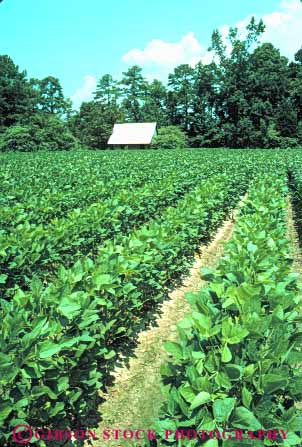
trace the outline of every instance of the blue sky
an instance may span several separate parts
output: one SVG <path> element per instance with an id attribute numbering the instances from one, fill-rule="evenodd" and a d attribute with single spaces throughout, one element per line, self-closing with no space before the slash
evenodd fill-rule
<path id="1" fill-rule="evenodd" d="M 167 73 L 180 63 L 189 63 L 193 66 L 199 59 L 207 61 L 209 56 L 207 49 L 213 29 L 218 27 L 225 35 L 229 26 L 237 25 L 243 30 L 250 16 L 263 17 L 268 26 L 264 39 L 272 41 L 287 57 L 292 57 L 302 44 L 302 6 L 299 0 L 144 0 L 5 0 L 0 5 L 0 54 L 9 54 L 21 69 L 26 69 L 29 76 L 40 78 L 50 75 L 56 76 L 60 79 L 66 96 L 72 97 L 76 106 L 83 100 L 90 98 L 97 79 L 108 72 L 118 77 L 130 66 L 136 63 L 142 66 L 148 79 L 155 77 L 165 80 Z"/>

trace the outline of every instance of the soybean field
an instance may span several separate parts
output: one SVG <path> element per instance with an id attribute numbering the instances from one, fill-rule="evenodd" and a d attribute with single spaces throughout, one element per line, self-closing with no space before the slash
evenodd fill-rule
<path id="1" fill-rule="evenodd" d="M 158 445 L 202 445 L 198 439 L 166 440 L 162 433 L 190 427 L 197 431 L 201 427 L 210 430 L 232 427 L 248 430 L 286 428 L 290 433 L 287 441 L 278 439 L 264 445 L 301 446 L 302 417 L 299 404 L 302 400 L 301 364 L 302 360 L 301 289 L 293 258 L 288 230 L 288 212 L 292 210 L 298 239 L 297 252 L 301 242 L 302 150 L 278 150 L 186 149 L 182 150 L 147 150 L 16 153 L 0 154 L 0 417 L 1 446 L 8 447 L 15 445 L 11 435 L 13 428 L 20 424 L 46 428 L 96 427 L 102 417 L 99 407 L 102 393 L 111 391 L 114 368 L 126 364 L 133 354 L 139 334 L 151 325 L 170 292 L 178 288 L 187 276 L 197 254 L 209 243 L 226 220 L 234 218 L 234 232 L 214 270 L 202 270 L 207 286 L 188 297 L 192 312 L 179 323 L 179 341 L 163 341 L 169 356 L 161 368 L 162 381 L 166 390 L 159 413 L 154 416 L 154 429 L 158 434 Z M 237 446 L 238 442 L 221 439 L 202 440 L 206 447 Z M 80 441 L 69 440 L 56 443 L 63 446 L 82 445 Z M 250 437 L 240 445 L 262 445 Z M 30 445 L 44 446 L 42 439 Z"/>

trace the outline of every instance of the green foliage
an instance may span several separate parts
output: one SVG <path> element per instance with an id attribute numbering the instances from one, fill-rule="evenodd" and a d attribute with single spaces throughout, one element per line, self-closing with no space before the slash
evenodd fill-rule
<path id="1" fill-rule="evenodd" d="M 49 76 L 41 80 L 30 80 L 37 93 L 38 108 L 44 112 L 61 116 L 65 114 L 67 110 L 67 102 L 64 97 L 63 90 L 60 83 L 59 79 L 52 76 Z"/>
<path id="2" fill-rule="evenodd" d="M 114 196 L 100 202 L 93 203 L 82 210 L 76 209 L 68 214 L 65 218 L 53 219 L 47 226 L 32 224 L 27 221 L 19 224 L 17 228 L 6 235 L 0 236 L 0 250 L 3 254 L 0 260 L 0 269 L 9 279 L 8 284 L 4 280 L 0 288 L 3 288 L 3 296 L 8 296 L 11 292 L 8 288 L 9 283 L 17 284 L 24 289 L 34 274 L 47 281 L 61 265 L 67 267 L 72 265 L 84 255 L 96 256 L 99 246 L 107 239 L 117 236 L 121 233 L 126 234 L 132 229 L 156 216 L 169 205 L 176 205 L 178 200 L 187 192 L 195 186 L 197 179 L 201 177 L 198 164 L 195 169 L 187 172 L 187 177 L 184 179 L 174 175 L 164 180 L 158 176 L 156 181 L 154 177 L 151 184 L 146 184 L 141 188 L 137 188 L 130 192 L 128 188 L 119 189 Z"/>
<path id="3" fill-rule="evenodd" d="M 144 120 L 142 108 L 142 103 L 145 98 L 147 91 L 147 83 L 142 74 L 142 68 L 136 65 L 134 65 L 127 70 L 123 75 L 121 82 L 123 98 L 122 104 L 127 121 L 132 122 L 140 122 Z"/>
<path id="4" fill-rule="evenodd" d="M 0 151 L 3 152 L 14 151 L 29 152 L 37 150 L 38 140 L 35 136 L 34 128 L 28 125 L 26 126 L 15 125 L 10 127 L 2 134 L 0 134 Z"/>
<path id="5" fill-rule="evenodd" d="M 234 208 L 256 174 L 270 173 L 269 182 L 254 185 L 257 192 L 251 193 L 240 219 L 242 223 L 228 256 L 221 264 L 221 271 L 205 295 L 205 303 L 195 309 L 189 322 L 194 331 L 187 342 L 198 342 L 201 335 L 215 343 L 215 356 L 210 356 L 204 367 L 198 343 L 192 355 L 197 368 L 208 370 L 210 385 L 221 387 L 214 406 L 211 389 L 203 381 L 181 388 L 180 407 L 195 414 L 205 406 L 211 408 L 213 416 L 223 424 L 225 415 L 239 426 L 247 423 L 256 425 L 262 419 L 248 407 L 254 394 L 259 398 L 258 387 L 283 399 L 278 389 L 285 386 L 283 371 L 265 371 L 263 383 L 245 380 L 243 367 L 245 348 L 253 361 L 252 355 L 259 357 L 265 335 L 266 312 L 271 313 L 283 332 L 274 332 L 266 345 L 274 344 L 268 355 L 282 349 L 283 333 L 289 334 L 288 311 L 293 317 L 291 324 L 296 324 L 294 312 L 296 285 L 294 276 L 288 283 L 289 263 L 284 220 L 284 174 L 301 164 L 300 151 L 216 151 L 119 151 L 111 152 L 83 151 L 25 154 L 15 152 L 1 154 L 0 189 L 0 266 L 0 317 L 2 324 L 0 335 L 0 412 L 4 447 L 12 446 L 10 434 L 12 427 L 17 423 L 60 428 L 83 426 L 93 427 L 97 424 L 98 390 L 108 387 L 113 367 L 130 353 L 139 332 L 153 319 L 157 305 L 163 301 L 170 290 L 180 283 L 201 243 L 208 242 L 218 227 Z M 260 321 L 252 322 L 259 332 L 243 350 L 242 343 L 248 343 L 251 325 L 236 308 L 219 305 L 218 296 L 226 299 L 239 296 L 241 305 L 259 306 L 259 296 L 267 298 Z M 168 342 L 167 349 L 182 362 L 184 352 L 183 345 Z M 292 362 L 299 358 L 295 348 L 288 353 Z M 216 378 L 216 355 L 223 373 Z M 283 300 L 290 305 L 282 312 L 278 306 Z M 195 380 L 194 370 L 190 369 L 189 380 Z M 264 235 L 261 228 L 261 221 L 267 226 Z M 174 374 L 172 380 L 183 379 L 181 375 Z M 245 309 L 243 315 L 252 315 L 249 308 Z M 229 389 L 234 390 L 234 395 L 226 395 Z M 187 321 L 182 329 L 187 333 Z M 245 386 L 240 395 L 243 378 Z M 229 275 L 230 261 L 233 275 Z M 259 367 L 254 374 L 258 379 Z M 207 279 L 213 279 L 210 271 Z M 229 287 L 225 293 L 224 283 Z"/>
<path id="6" fill-rule="evenodd" d="M 7 442 L 3 440 L 3 446 L 9 445 L 10 430 L 17 422 L 65 428 L 74 424 L 93 424 L 90 418 L 92 409 L 97 407 L 98 389 L 106 386 L 110 371 L 122 352 L 129 352 L 129 344 L 149 320 L 155 305 L 163 300 L 168 290 L 185 270 L 201 240 L 207 240 L 237 201 L 244 191 L 246 183 L 245 175 L 240 174 L 237 178 L 220 175 L 197 186 L 180 200 L 176 207 L 168 207 L 161 216 L 127 236 L 117 236 L 114 241 L 107 241 L 100 249 L 95 261 L 88 257 L 82 259 L 69 269 L 61 267 L 56 278 L 44 285 L 40 279 L 34 278 L 28 291 L 17 290 L 11 301 L 1 301 L 1 315 L 3 326 L 0 337 L 1 352 L 0 375 L 2 426 L 7 437 Z M 22 312 L 15 312 L 22 306 Z"/>
<path id="7" fill-rule="evenodd" d="M 75 137 L 73 136 L 64 123 L 54 116 L 34 115 L 29 121 L 28 119 L 29 124 L 21 125 L 15 125 L 7 128 L 3 134 L 0 134 L 0 151 L 5 152 L 13 151 L 28 152 L 42 150 L 48 150 L 52 151 L 63 150 L 70 150 L 78 148 L 78 143 Z"/>
<path id="8" fill-rule="evenodd" d="M 298 233 L 299 241 L 302 247 L 302 217 L 301 213 L 302 201 L 302 179 L 299 164 L 292 160 L 288 170 L 289 184 L 292 195 L 292 204 L 295 215 L 295 221 Z"/>
<path id="9" fill-rule="evenodd" d="M 192 106 L 194 97 L 193 96 L 194 69 L 187 64 L 182 64 L 175 68 L 173 73 L 168 76 L 168 85 L 170 92 L 169 100 L 167 104 L 168 114 L 171 113 L 170 119 L 172 125 L 179 125 L 185 132 L 189 132 L 190 128 Z"/>
<path id="10" fill-rule="evenodd" d="M 270 123 L 268 126 L 266 134 L 265 143 L 265 147 L 279 147 L 281 142 L 281 138 L 280 134 L 281 133 L 276 130 L 276 126 L 274 123 Z"/>
<path id="11" fill-rule="evenodd" d="M 0 56 L 0 151 L 17 151 L 29 152 L 43 149 L 48 150 L 71 150 L 77 146 L 77 141 L 60 118 L 70 116 L 70 101 L 65 100 L 59 80 L 51 75 L 42 80 L 32 79 L 28 81 L 26 72 L 20 72 L 18 68 L 8 56 Z"/>
<path id="12" fill-rule="evenodd" d="M 157 135 L 153 138 L 151 147 L 157 149 L 181 149 L 187 147 L 188 143 L 187 140 L 186 135 L 179 127 L 175 126 L 167 126 L 159 129 Z"/>
<path id="13" fill-rule="evenodd" d="M 121 80 L 114 79 L 110 74 L 105 74 L 99 79 L 92 101 L 82 103 L 79 111 L 72 111 L 71 100 L 65 99 L 59 80 L 51 75 L 41 80 L 27 78 L 26 72 L 20 72 L 18 68 L 8 56 L 0 56 L 0 133 L 12 125 L 27 125 L 29 120 L 41 112 L 57 116 L 68 121 L 68 126 L 72 132 L 84 146 L 95 149 L 105 149 L 115 122 L 157 122 L 159 128 L 168 126 L 178 126 L 185 132 L 191 147 L 268 148 L 290 148 L 302 146 L 302 53 L 299 49 L 290 63 L 270 42 L 260 43 L 260 38 L 265 29 L 263 22 L 252 18 L 246 28 L 245 38 L 241 37 L 237 28 L 230 28 L 227 38 L 228 46 L 217 29 L 213 32 L 211 47 L 214 57 L 211 63 L 204 64 L 200 61 L 194 68 L 186 64 L 179 65 L 168 76 L 168 82 L 166 86 L 156 79 L 149 83 L 143 75 L 141 67 L 134 65 L 124 72 Z"/>
<path id="14" fill-rule="evenodd" d="M 25 117 L 31 115 L 34 104 L 34 92 L 30 84 L 27 80 L 25 71 L 21 72 L 20 73 L 19 68 L 8 55 L 0 55 L 0 133 L 3 128 L 16 124 L 21 121 Z"/>
<path id="15" fill-rule="evenodd" d="M 56 151 L 66 150 L 67 151 L 77 149 L 79 148 L 79 142 L 73 135 L 70 131 L 65 123 L 57 117 L 52 114 L 48 115 L 42 114 L 36 114 L 31 121 L 31 123 L 37 130 L 37 134 L 39 139 L 41 143 L 40 147 L 47 150 Z"/>
<path id="16" fill-rule="evenodd" d="M 223 150 L 216 154 L 214 167 L 210 161 L 211 155 L 208 151 L 198 152 L 186 152 L 185 156 L 179 152 L 159 151 L 134 152 L 126 151 L 106 152 L 81 151 L 72 153 L 62 152 L 54 154 L 44 152 L 32 155 L 14 153 L 1 155 L 0 185 L 0 198 L 1 206 L 0 219 L 2 231 L 12 232 L 18 224 L 42 224 L 49 227 L 52 219 L 62 219 L 71 210 L 83 210 L 90 205 L 94 204 L 100 206 L 102 202 L 125 190 L 131 193 L 135 188 L 139 188 L 146 184 L 147 191 L 150 183 L 160 183 L 167 178 L 179 179 L 179 186 L 190 181 L 195 174 L 197 178 L 220 172 L 222 168 L 232 167 L 236 164 L 238 155 L 233 154 L 233 158 L 228 158 Z"/>
<path id="17" fill-rule="evenodd" d="M 238 219 L 232 240 L 227 244 L 224 255 L 215 271 L 204 271 L 204 279 L 210 282 L 200 293 L 187 296 L 194 310 L 179 325 L 180 344 L 165 345 L 172 358 L 170 363 L 161 369 L 167 392 L 167 400 L 162 409 L 161 418 L 158 422 L 159 431 L 170 428 L 172 420 L 174 429 L 186 427 L 208 430 L 232 428 L 251 430 L 278 428 L 292 432 L 299 432 L 302 418 L 301 412 L 296 405 L 302 398 L 301 376 L 298 366 L 301 361 L 301 320 L 300 316 L 301 294 L 297 282 L 297 275 L 291 272 L 291 260 L 289 256 L 289 242 L 286 238 L 286 177 L 278 172 L 255 182 L 249 193 Z M 293 441 L 274 440 L 274 445 L 301 445 L 301 438 L 292 433 Z M 238 442 L 218 440 L 215 445 L 235 446 Z M 186 439 L 180 445 L 197 445 L 198 441 Z M 244 445 L 258 445 L 256 441 L 246 441 Z M 177 441 L 170 439 L 169 445 L 179 445 Z M 263 445 L 271 445 L 270 441 L 265 440 Z"/>
<path id="18" fill-rule="evenodd" d="M 161 81 L 154 79 L 148 86 L 145 99 L 143 106 L 143 115 L 144 121 L 149 122 L 156 122 L 159 127 L 165 126 L 168 120 L 166 108 L 166 104 L 167 96 L 166 88 Z"/>
<path id="19" fill-rule="evenodd" d="M 116 122 L 123 119 L 123 115 L 120 107 L 116 103 L 104 104 L 100 97 L 101 94 L 99 90 L 97 101 L 86 102 L 82 103 L 79 112 L 74 115 L 69 121 L 69 126 L 76 137 L 80 140 L 83 145 L 93 149 L 103 149 L 107 147 L 107 142 L 112 132 L 113 127 Z"/>
<path id="20" fill-rule="evenodd" d="M 110 74 L 105 74 L 98 82 L 94 96 L 95 101 L 107 106 L 115 106 L 117 103 L 121 93 L 121 91 L 117 83 Z"/>

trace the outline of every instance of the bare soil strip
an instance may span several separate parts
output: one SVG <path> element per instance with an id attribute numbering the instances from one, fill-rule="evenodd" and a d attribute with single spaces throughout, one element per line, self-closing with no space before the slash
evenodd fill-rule
<path id="1" fill-rule="evenodd" d="M 181 288 L 172 292 L 169 296 L 169 300 L 165 301 L 161 306 L 160 316 L 152 327 L 140 334 L 137 347 L 133 356 L 130 361 L 129 367 L 117 368 L 114 374 L 115 378 L 115 383 L 104 396 L 106 400 L 99 409 L 103 419 L 96 432 L 100 437 L 105 429 L 145 429 L 152 428 L 154 419 L 157 415 L 163 399 L 160 380 L 160 367 L 167 359 L 167 355 L 163 347 L 163 342 L 167 340 L 177 340 L 177 332 L 176 325 L 191 309 L 184 296 L 188 292 L 197 291 L 206 283 L 200 279 L 200 271 L 202 267 L 215 267 L 223 252 L 224 243 L 231 239 L 235 220 L 238 211 L 236 209 L 230 219 L 225 222 L 209 245 L 200 247 L 201 256 L 196 256 L 195 262 Z M 135 446 L 139 442 L 119 440 L 104 440 L 93 441 L 93 447 L 114 446 Z"/>
<path id="2" fill-rule="evenodd" d="M 287 226 L 288 237 L 291 243 L 291 255 L 293 259 L 293 264 L 292 268 L 294 273 L 298 273 L 299 277 L 298 276 L 298 281 L 301 285 L 302 279 L 302 256 L 301 249 L 299 244 L 299 240 L 298 233 L 295 223 L 295 214 L 292 207 L 291 202 L 289 197 L 288 200 Z M 299 408 L 302 408 L 302 401 L 298 405 Z"/>
<path id="3" fill-rule="evenodd" d="M 295 217 L 293 209 L 291 203 L 290 198 L 287 199 L 288 204 L 287 221 L 287 227 L 288 237 L 291 243 L 290 247 L 291 251 L 291 255 L 293 259 L 293 271 L 299 274 L 298 280 L 301 284 L 302 278 L 302 258 L 301 251 L 299 243 L 298 232 L 295 223 Z"/>
<path id="4" fill-rule="evenodd" d="M 100 439 L 93 442 L 93 447 L 114 446 L 133 447 L 139 445 L 139 441 L 111 440 L 102 440 L 101 435 L 105 429 L 112 429 L 131 430 L 152 428 L 154 419 L 157 415 L 163 399 L 161 391 L 160 372 L 160 367 L 167 359 L 167 355 L 163 347 L 163 342 L 167 340 L 177 340 L 177 325 L 184 315 L 190 312 L 190 307 L 185 298 L 187 292 L 197 291 L 206 284 L 200 277 L 200 271 L 202 267 L 215 267 L 223 253 L 224 245 L 232 236 L 235 219 L 238 212 L 237 209 L 233 215 L 218 231 L 212 242 L 207 246 L 201 246 L 201 255 L 196 257 L 195 262 L 181 288 L 172 292 L 169 296 L 169 300 L 165 301 L 161 306 L 160 316 L 152 327 L 140 334 L 138 345 L 128 367 L 117 368 L 114 374 L 115 378 L 115 384 L 104 396 L 106 400 L 100 408 L 103 419 L 96 432 Z M 302 281 L 302 258 L 290 199 L 288 199 L 288 212 L 287 217 L 288 237 L 291 242 L 291 252 L 293 259 L 293 271 L 299 273 L 299 281 Z"/>

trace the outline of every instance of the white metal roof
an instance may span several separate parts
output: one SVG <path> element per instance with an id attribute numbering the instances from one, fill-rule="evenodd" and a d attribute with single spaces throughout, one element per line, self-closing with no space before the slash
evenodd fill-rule
<path id="1" fill-rule="evenodd" d="M 133 123 L 115 124 L 113 130 L 112 134 L 109 139 L 108 142 L 109 145 L 129 145 L 133 144 L 137 145 L 144 144 L 150 144 L 156 130 L 156 122 L 150 123 Z"/>

